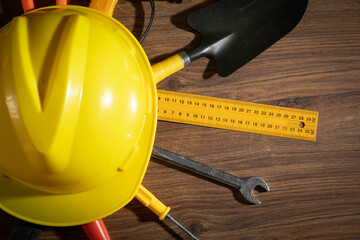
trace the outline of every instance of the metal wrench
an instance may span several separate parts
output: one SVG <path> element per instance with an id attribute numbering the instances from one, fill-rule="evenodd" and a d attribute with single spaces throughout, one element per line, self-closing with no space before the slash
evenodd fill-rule
<path id="1" fill-rule="evenodd" d="M 240 192 L 247 201 L 254 204 L 260 204 L 261 202 L 252 195 L 252 192 L 255 187 L 260 186 L 267 191 L 271 191 L 266 183 L 262 178 L 256 177 L 240 178 L 232 175 L 198 162 L 163 149 L 158 147 L 154 146 L 152 152 L 152 156 L 190 171 L 197 174 L 204 176 L 231 187 L 235 188 L 240 191 Z"/>

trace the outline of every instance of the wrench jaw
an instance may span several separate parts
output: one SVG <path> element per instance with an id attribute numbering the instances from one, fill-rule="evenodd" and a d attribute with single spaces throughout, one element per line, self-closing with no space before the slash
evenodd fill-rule
<path id="1" fill-rule="evenodd" d="M 261 202 L 252 195 L 253 190 L 258 186 L 262 187 L 264 190 L 269 191 L 270 191 L 269 187 L 265 181 L 261 178 L 257 177 L 250 177 L 249 179 L 248 177 L 244 185 L 240 189 L 240 191 L 245 199 L 249 202 L 253 204 L 261 204 Z"/>

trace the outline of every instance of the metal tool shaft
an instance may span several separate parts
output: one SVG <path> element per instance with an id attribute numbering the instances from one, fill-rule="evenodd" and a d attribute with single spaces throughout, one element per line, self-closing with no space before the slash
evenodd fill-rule
<path id="1" fill-rule="evenodd" d="M 174 223 L 187 234 L 188 234 L 192 239 L 197 240 L 199 239 L 195 236 L 188 230 L 179 223 L 173 218 L 168 214 L 167 214 L 166 218 L 168 218 Z"/>
<path id="2" fill-rule="evenodd" d="M 171 152 L 155 146 L 153 148 L 152 155 L 160 159 L 190 171 L 197 174 L 204 176 L 232 187 L 239 189 L 245 184 L 246 180 L 245 178 L 240 178 L 224 172 L 206 165 L 201 163 Z"/>
<path id="3" fill-rule="evenodd" d="M 153 156 L 159 159 L 175 165 L 192 172 L 206 177 L 229 186 L 237 189 L 243 196 L 248 202 L 255 204 L 260 204 L 261 202 L 251 195 L 253 190 L 256 186 L 260 186 L 267 191 L 269 191 L 269 187 L 264 180 L 258 177 L 240 178 L 203 164 L 190 159 L 171 152 L 155 146 L 154 145 L 152 153 Z"/>

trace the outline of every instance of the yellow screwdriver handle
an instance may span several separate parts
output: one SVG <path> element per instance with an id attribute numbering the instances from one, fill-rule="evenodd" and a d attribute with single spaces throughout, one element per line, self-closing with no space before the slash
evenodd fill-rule
<path id="1" fill-rule="evenodd" d="M 90 6 L 89 7 L 100 11 L 110 16 L 112 16 L 113 15 L 114 9 L 118 1 L 119 0 L 91 0 Z"/>
<path id="2" fill-rule="evenodd" d="M 147 207 L 158 216 L 160 220 L 163 220 L 167 215 L 170 210 L 170 207 L 165 206 L 162 202 L 157 199 L 153 194 L 144 187 L 141 184 L 137 192 L 135 198 L 140 201 L 143 205 Z"/>

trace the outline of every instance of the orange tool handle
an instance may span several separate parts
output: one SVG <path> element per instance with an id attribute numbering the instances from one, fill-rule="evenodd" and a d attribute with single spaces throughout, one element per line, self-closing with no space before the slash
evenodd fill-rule
<path id="1" fill-rule="evenodd" d="M 105 225 L 102 219 L 96 221 L 82 225 L 82 227 L 87 236 L 89 240 L 111 240 Z"/>
<path id="2" fill-rule="evenodd" d="M 21 0 L 22 5 L 24 12 L 27 12 L 31 10 L 35 9 L 34 1 L 32 0 Z M 67 0 L 56 0 L 56 5 L 67 5 Z"/>
<path id="3" fill-rule="evenodd" d="M 34 4 L 33 0 L 21 0 L 22 5 L 24 12 L 27 12 L 34 9 L 35 7 L 34 8 Z"/>
<path id="4" fill-rule="evenodd" d="M 56 5 L 67 5 L 67 0 L 56 0 Z"/>
<path id="5" fill-rule="evenodd" d="M 114 11 L 114 9 L 118 1 L 119 0 L 91 0 L 89 7 L 100 11 L 110 16 L 112 16 Z"/>

